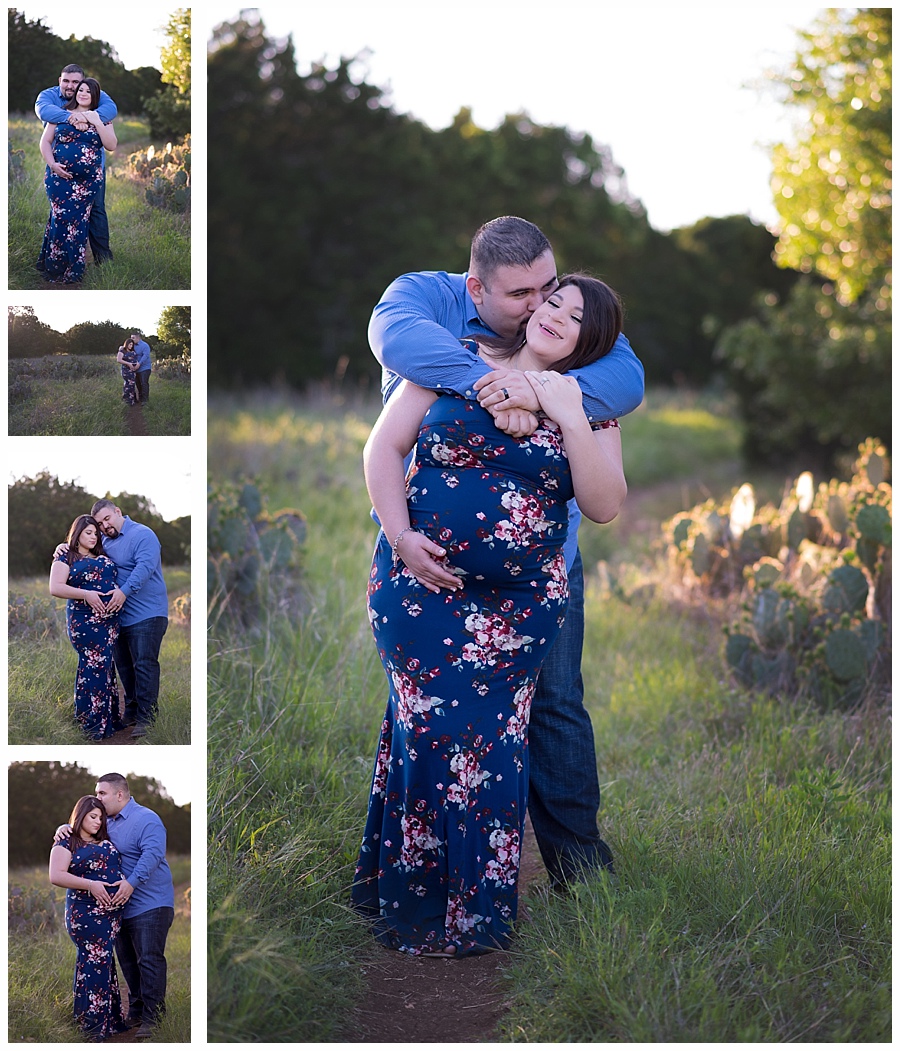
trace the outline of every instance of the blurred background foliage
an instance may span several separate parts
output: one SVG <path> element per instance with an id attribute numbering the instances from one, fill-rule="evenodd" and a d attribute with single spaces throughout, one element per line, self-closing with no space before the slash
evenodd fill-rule
<path id="1" fill-rule="evenodd" d="M 80 64 L 89 76 L 95 77 L 117 105 L 120 114 L 148 119 L 152 138 L 179 139 L 190 132 L 190 9 L 177 9 L 165 19 L 166 43 L 162 49 L 159 69 L 147 66 L 127 71 L 112 43 L 89 36 L 60 38 L 44 23 L 45 15 L 31 20 L 16 8 L 8 8 L 8 112 L 31 113 L 39 91 L 57 84 L 63 66 L 72 63 Z"/>
<path id="2" fill-rule="evenodd" d="M 463 108 L 449 127 L 437 130 L 392 109 L 382 89 L 366 82 L 360 55 L 298 74 L 292 38 L 273 40 L 252 10 L 214 29 L 209 58 L 209 337 L 211 386 L 235 389 L 284 383 L 300 389 L 327 379 L 374 390 L 379 372 L 365 340 L 370 311 L 391 279 L 410 270 L 466 271 L 471 236 L 480 223 L 502 214 L 519 214 L 539 224 L 553 244 L 560 272 L 582 268 L 610 282 L 626 300 L 626 332 L 645 367 L 648 385 L 731 389 L 737 394 L 748 462 L 831 466 L 873 434 L 890 446 L 890 224 L 891 10 L 829 9 L 812 31 L 800 35 L 794 64 L 774 77 L 775 88 L 802 116 L 797 142 L 773 148 L 773 189 L 785 229 L 779 238 L 745 216 L 708 217 L 669 233 L 653 229 L 608 146 L 563 127 L 538 125 L 525 113 L 509 114 L 495 130 L 478 128 Z M 727 178 L 727 157 L 718 172 L 695 171 L 697 180 Z"/>
<path id="3" fill-rule="evenodd" d="M 98 777 L 76 762 L 11 762 L 8 767 L 10 814 L 8 842 L 9 867 L 20 867 L 47 862 L 56 828 L 68 821 L 74 805 L 81 796 L 94 794 Z M 190 823 L 191 805 L 177 806 L 163 785 L 156 779 L 134 774 L 125 769 L 116 771 L 126 777 L 133 798 L 159 815 L 166 828 L 168 854 L 190 855 L 191 850 Z M 115 771 L 103 768 L 101 774 Z"/>
<path id="4" fill-rule="evenodd" d="M 61 481 L 47 470 L 34 477 L 21 476 L 8 486 L 8 573 L 10 578 L 26 577 L 49 572 L 52 553 L 58 544 L 65 541 L 70 526 L 79 514 L 89 514 L 96 499 L 111 498 L 125 515 L 153 530 L 160 542 L 162 550 L 161 556 L 163 565 L 183 565 L 190 560 L 190 515 L 166 522 L 146 497 L 130 493 L 110 494 L 91 494 L 73 482 Z"/>

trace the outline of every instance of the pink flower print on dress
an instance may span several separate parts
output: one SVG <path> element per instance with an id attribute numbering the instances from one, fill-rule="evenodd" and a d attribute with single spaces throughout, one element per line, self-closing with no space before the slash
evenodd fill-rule
<path id="1" fill-rule="evenodd" d="M 510 886 L 515 886 L 518 878 L 520 855 L 519 834 L 517 830 L 498 828 L 493 831 L 489 838 L 489 845 L 495 853 L 495 858 L 488 862 L 485 871 L 486 878 Z"/>
<path id="2" fill-rule="evenodd" d="M 391 675 L 397 697 L 397 721 L 407 730 L 413 729 L 416 721 L 413 716 L 426 714 L 434 711 L 439 712 L 440 706 L 445 703 L 443 699 L 425 695 L 412 679 L 407 674 L 394 670 Z"/>

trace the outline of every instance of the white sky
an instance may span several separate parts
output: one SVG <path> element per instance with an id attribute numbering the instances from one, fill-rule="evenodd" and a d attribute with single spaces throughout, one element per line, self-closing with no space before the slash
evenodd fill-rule
<path id="1" fill-rule="evenodd" d="M 77 763 L 97 777 L 107 773 L 118 772 L 126 776 L 130 773 L 157 778 L 178 806 L 190 803 L 194 806 L 203 806 L 202 758 L 200 775 L 186 759 L 185 748 L 176 746 L 156 746 L 151 749 L 126 745 L 122 746 L 74 746 L 66 748 L 63 755 L 58 749 L 29 748 L 20 756 L 17 749 L 8 749 L 8 761 Z M 141 804 L 147 801 L 136 797 Z"/>
<path id="2" fill-rule="evenodd" d="M 161 3 L 156 0 L 143 0 L 132 2 L 80 4 L 55 0 L 36 0 L 36 2 L 16 3 L 12 5 L 31 21 L 41 20 L 56 35 L 66 39 L 73 34 L 77 38 L 89 37 L 105 41 L 113 46 L 126 69 L 132 70 L 144 66 L 160 67 L 160 52 L 166 41 L 165 27 L 170 14 L 180 7 L 190 7 L 190 1 L 167 3 Z"/>
<path id="3" fill-rule="evenodd" d="M 39 320 L 62 333 L 79 323 L 89 321 L 95 323 L 109 321 L 126 327 L 137 326 L 146 334 L 156 334 L 159 318 L 164 307 L 185 305 L 191 298 L 184 293 L 160 292 L 105 291 L 101 293 L 94 293 L 89 297 L 82 296 L 66 297 L 52 291 L 23 291 L 12 294 L 11 306 L 32 306 Z"/>
<path id="4" fill-rule="evenodd" d="M 117 439 L 84 437 L 32 437 L 10 436 L 5 439 L 8 484 L 23 476 L 34 477 L 45 468 L 62 481 L 76 482 L 90 493 L 102 497 L 108 490 L 116 495 L 126 492 L 147 496 L 166 521 L 198 512 L 196 505 L 204 496 L 202 485 L 192 484 L 192 465 L 185 462 L 185 438 L 154 436 L 152 445 L 127 437 Z M 197 478 L 204 477 L 203 464 Z"/>
<path id="5" fill-rule="evenodd" d="M 678 5 L 570 2 L 557 8 L 527 0 L 463 0 L 434 7 L 419 0 L 345 0 L 321 4 L 260 3 L 258 9 L 269 36 L 282 37 L 292 32 L 300 71 L 308 72 L 311 61 L 325 59 L 326 66 L 370 48 L 367 83 L 391 89 L 395 110 L 416 116 L 433 127 L 446 127 L 461 107 L 471 106 L 476 125 L 493 129 L 506 114 L 526 110 L 534 121 L 590 133 L 596 143 L 610 145 L 616 162 L 625 169 L 629 191 L 642 200 L 653 226 L 661 230 L 690 224 L 703 217 L 745 213 L 770 224 L 777 219 L 769 191 L 770 158 L 758 145 L 790 136 L 783 108 L 741 85 L 759 80 L 766 67 L 784 68 L 796 48 L 796 29 L 806 29 L 825 8 L 811 3 Z M 236 18 L 241 7 L 214 0 L 195 14 L 195 34 L 209 36 L 213 25 Z"/>

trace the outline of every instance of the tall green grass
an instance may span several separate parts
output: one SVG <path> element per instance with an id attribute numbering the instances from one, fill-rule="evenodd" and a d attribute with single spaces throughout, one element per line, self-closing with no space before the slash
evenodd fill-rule
<path id="1" fill-rule="evenodd" d="M 883 1040 L 889 1031 L 889 831 L 887 718 L 877 707 L 844 719 L 736 692 L 727 684 L 714 612 L 623 602 L 589 574 L 584 672 L 604 787 L 601 827 L 617 858 L 617 882 L 593 879 L 564 897 L 536 888 L 508 964 L 507 1013 L 500 1033 L 485 1033 L 484 1040 L 551 1042 L 626 1041 Z M 364 591 L 375 533 L 361 477 L 361 450 L 377 405 L 284 397 L 211 401 L 208 428 L 210 474 L 215 481 L 251 476 L 269 496 L 269 507 L 298 506 L 309 518 L 304 612 L 286 615 L 267 602 L 248 630 L 217 622 L 211 633 L 209 676 L 209 1040 L 327 1041 L 345 1038 L 343 1018 L 361 994 L 359 964 L 379 951 L 346 908 L 386 689 L 365 619 Z M 727 488 L 741 484 L 735 427 L 727 417 L 651 398 L 649 408 L 629 418 L 623 441 L 634 498 L 644 491 L 634 478 L 656 479 L 656 459 L 667 457 L 671 481 Z"/>
<path id="2" fill-rule="evenodd" d="M 9 580 L 8 595 L 11 604 L 18 598 L 38 597 L 53 602 L 57 626 L 55 638 L 10 638 L 8 645 L 8 743 L 38 745 L 84 744 L 84 739 L 74 719 L 73 693 L 78 656 L 65 634 L 65 600 L 49 600 L 46 579 L 21 578 Z M 170 599 L 170 621 L 160 649 L 160 679 L 159 712 L 151 732 L 139 741 L 139 745 L 189 744 L 191 720 L 190 693 L 190 624 L 173 619 L 171 604 L 176 597 L 190 589 L 189 567 L 164 567 L 164 574 Z"/>
<path id="3" fill-rule="evenodd" d="M 106 204 L 114 260 L 99 267 L 88 261 L 83 288 L 98 290 L 181 289 L 190 288 L 190 216 L 153 208 L 146 202 L 143 185 L 130 179 L 127 172 L 127 155 L 150 145 L 147 125 L 127 116 L 114 122 L 119 144 L 116 153 L 106 155 L 107 173 Z M 45 165 L 39 151 L 41 125 L 33 115 L 10 114 L 8 125 L 11 148 L 24 150 L 24 179 L 9 184 L 8 277 L 9 289 L 39 289 L 47 286 L 35 268 L 49 211 L 49 204 L 43 184 Z"/>
<path id="4" fill-rule="evenodd" d="M 148 435 L 186 435 L 190 433 L 191 390 L 189 381 L 173 378 L 161 378 L 151 373 L 151 398 L 145 405 L 131 409 L 122 400 L 122 382 L 120 368 L 113 355 L 74 358 L 69 355 L 54 355 L 36 359 L 14 359 L 8 363 L 9 383 L 8 434 L 13 435 L 61 435 L 121 436 L 135 434 L 139 428 Z"/>
<path id="5" fill-rule="evenodd" d="M 9 870 L 9 885 L 37 891 L 55 902 L 55 922 L 52 928 L 44 927 L 38 931 L 10 932 L 8 942 L 8 1040 L 10 1044 L 29 1043 L 84 1042 L 72 1019 L 72 984 L 76 954 L 75 946 L 65 929 L 65 890 L 48 885 L 46 868 Z M 175 918 L 167 939 L 166 954 L 168 969 L 165 1017 L 154 1031 L 152 1042 L 190 1043 L 190 910 L 185 908 L 183 899 L 176 894 Z M 170 858 L 173 871 L 189 871 L 189 858 Z M 118 976 L 124 1004 L 127 994 L 127 986 L 119 970 Z"/>

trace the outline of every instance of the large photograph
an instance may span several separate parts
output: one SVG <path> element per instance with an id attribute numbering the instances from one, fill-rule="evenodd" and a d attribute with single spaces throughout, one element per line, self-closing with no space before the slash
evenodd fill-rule
<path id="1" fill-rule="evenodd" d="M 576 5 L 558 11 L 464 0 L 431 19 L 405 2 L 222 10 L 208 25 L 209 268 L 208 511 L 208 1039 L 217 1042 L 741 1044 L 891 1040 L 891 11 L 785 3 L 775 8 Z"/>
<path id="2" fill-rule="evenodd" d="M 39 8 L 8 8 L 9 146 L 9 288 L 14 289 L 181 289 L 190 288 L 190 97 L 190 10 L 153 4 L 101 13 L 78 11 L 69 5 L 53 4 Z"/>

